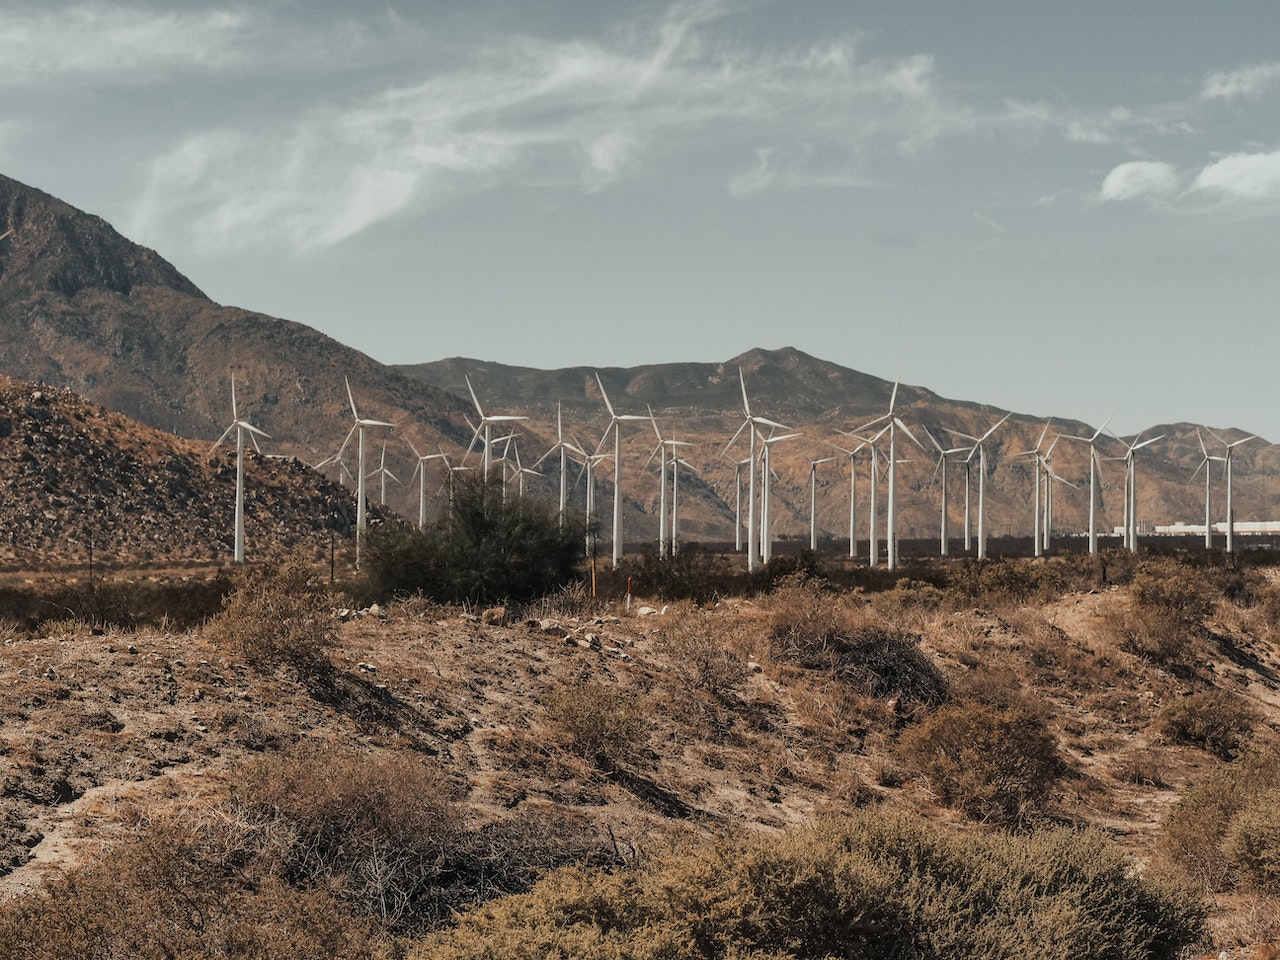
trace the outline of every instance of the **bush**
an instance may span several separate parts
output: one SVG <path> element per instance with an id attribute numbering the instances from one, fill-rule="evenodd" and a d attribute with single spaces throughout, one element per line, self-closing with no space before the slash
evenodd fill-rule
<path id="1" fill-rule="evenodd" d="M 1185 891 L 1146 882 L 1100 834 L 1055 831 L 1029 838 L 967 836 L 938 832 L 916 819 L 864 811 L 845 821 L 829 821 L 776 836 L 745 835 L 658 858 L 635 872 L 566 870 L 548 876 L 526 895 L 489 904 L 464 916 L 456 928 L 433 935 L 410 955 L 420 960 L 484 958 L 679 958 L 732 958 L 760 960 L 830 957 L 865 960 L 902 956 L 1098 960 L 1164 960 L 1200 936 L 1205 907 Z"/>
<path id="2" fill-rule="evenodd" d="M 0 944 L 7 943 L 27 960 L 61 960 L 68 957 L 129 957 L 138 960 L 241 958 L 248 960 L 310 960 L 318 955 L 343 960 L 362 960 L 374 956 L 367 926 L 347 915 L 325 889 L 301 891 L 284 886 L 262 868 L 269 859 L 272 838 L 216 811 L 205 817 L 196 812 L 144 822 L 137 833 L 94 864 L 68 872 L 40 890 L 0 903 Z"/>
<path id="3" fill-rule="evenodd" d="M 1257 716 L 1255 711 L 1238 697 L 1216 689 L 1177 698 L 1161 708 L 1155 719 L 1155 730 L 1166 738 L 1199 745 L 1225 761 L 1236 757 L 1251 735 Z"/>
<path id="4" fill-rule="evenodd" d="M 639 751 L 648 732 L 649 724 L 634 697 L 609 685 L 598 683 L 587 683 L 558 689 L 547 695 L 543 710 L 545 719 L 561 742 L 571 751 L 595 764 L 602 770 L 612 770 Z"/>
<path id="5" fill-rule="evenodd" d="M 247 568 L 239 572 L 234 590 L 225 598 L 222 609 L 206 626 L 206 636 L 215 642 L 228 644 L 251 665 L 268 670 L 287 664 L 306 676 L 324 672 L 327 666 L 323 651 L 333 640 L 333 624 L 329 594 L 317 578 L 309 561 L 301 552 L 295 552 L 283 561 L 271 561 L 258 568 Z"/>
<path id="6" fill-rule="evenodd" d="M 1002 709 L 971 702 L 962 702 L 943 706 L 902 738 L 901 748 L 906 761 L 928 780 L 931 787 L 944 804 L 957 808 L 974 820 L 1022 826 L 1045 813 L 1053 787 L 1064 769 L 1056 744 L 1041 718 L 1018 706 Z"/>
<path id="7" fill-rule="evenodd" d="M 392 528 L 366 538 L 364 556 L 366 574 L 364 589 L 369 596 L 382 599 L 418 592 L 442 601 L 486 604 L 501 601 L 527 601 L 560 588 L 577 576 L 582 562 L 583 527 L 568 517 L 563 522 L 549 506 L 533 498 L 504 498 L 499 482 L 470 476 L 456 485 L 452 512 L 433 527 L 423 532 Z"/>
<path id="8" fill-rule="evenodd" d="M 1271 894 L 1280 894 L 1280 786 L 1247 799 L 1245 804 L 1231 820 L 1224 834 L 1223 853 L 1235 866 L 1242 882 L 1249 888 Z"/>
<path id="9" fill-rule="evenodd" d="M 1274 806 L 1280 785 L 1280 748 L 1274 746 L 1248 752 L 1208 775 L 1185 792 L 1165 819 L 1160 845 L 1165 856 L 1188 876 L 1209 891 L 1229 890 L 1243 878 L 1280 893 L 1270 884 L 1273 829 L 1265 825 L 1265 817 L 1280 815 Z M 1255 841 L 1249 834 L 1260 829 L 1263 834 Z M 1237 824 L 1236 820 L 1247 810 L 1251 812 Z"/>

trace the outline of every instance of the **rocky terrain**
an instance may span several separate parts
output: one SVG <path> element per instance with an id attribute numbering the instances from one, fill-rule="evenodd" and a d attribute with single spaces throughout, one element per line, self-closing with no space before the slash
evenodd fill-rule
<path id="1" fill-rule="evenodd" d="M 1099 827 L 1143 869 L 1156 868 L 1165 816 L 1187 787 L 1225 763 L 1202 743 L 1171 734 L 1165 718 L 1171 705 L 1213 690 L 1227 691 L 1251 721 L 1243 736 L 1256 744 L 1274 743 L 1280 730 L 1280 653 L 1272 624 L 1259 609 L 1221 598 L 1171 660 L 1138 654 L 1123 625 L 1132 601 L 1130 588 L 1086 574 L 1078 586 L 1032 601 L 989 596 L 975 605 L 905 606 L 858 592 L 840 598 L 797 585 L 703 607 L 645 599 L 593 604 L 572 593 L 528 608 L 485 614 L 416 601 L 337 615 L 331 678 L 321 685 L 288 668 L 258 669 L 199 630 L 93 634 L 85 623 L 48 622 L 30 636 L 10 629 L 0 653 L 0 891 L 11 898 L 99 853 L 165 810 L 196 810 L 223 800 L 247 758 L 288 753 L 301 745 L 342 745 L 370 758 L 399 754 L 430 764 L 467 809 L 470 824 L 552 823 L 591 835 L 628 859 L 687 840 L 738 831 L 772 831 L 857 807 L 914 809 L 941 823 L 975 829 L 943 801 L 904 744 L 923 714 L 933 671 L 949 699 L 1029 710 L 1043 721 L 1065 763 L 1042 815 L 1054 822 Z M 797 657 L 780 638 L 802 638 L 832 615 L 857 628 L 887 629 L 919 645 L 924 673 L 882 688 L 870 682 L 885 665 L 868 652 L 861 681 L 845 667 Z M 1222 895 L 1213 920 L 1216 950 L 1280 940 L 1280 915 L 1273 900 Z M 594 735 L 566 719 L 565 694 L 574 702 L 623 705 L 635 723 Z M 1271 571 L 1261 571 L 1253 589 L 1270 591 Z"/>

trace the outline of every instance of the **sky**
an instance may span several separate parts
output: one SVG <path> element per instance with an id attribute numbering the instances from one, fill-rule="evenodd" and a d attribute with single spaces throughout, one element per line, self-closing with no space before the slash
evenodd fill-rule
<path id="1" fill-rule="evenodd" d="M 1177 420 L 1246 429 L 1280 442 L 1280 324 L 1280 4 L 1261 2 L 859 2 L 855 0 L 596 0 L 483 0 L 395 3 L 0 0 L 0 171 L 106 219 L 129 238 L 155 249 L 216 301 L 302 322 L 389 364 L 462 356 L 540 368 L 726 360 L 753 347 L 793 347 L 849 367 L 1026 414 L 1111 423 L 1122 434 Z"/>

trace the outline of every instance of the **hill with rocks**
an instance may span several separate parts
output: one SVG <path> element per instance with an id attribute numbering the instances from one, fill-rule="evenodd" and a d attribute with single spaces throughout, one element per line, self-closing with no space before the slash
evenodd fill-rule
<path id="1" fill-rule="evenodd" d="M 67 390 L 0 376 L 0 485 L 6 492 L 0 500 L 0 564 L 26 569 L 43 567 L 55 560 L 88 560 L 92 554 L 102 564 L 131 564 L 160 561 L 231 562 L 236 469 L 234 444 L 213 449 L 206 442 L 182 439 L 86 401 Z M 247 455 L 245 508 L 247 552 L 255 558 L 278 555 L 300 545 L 320 551 L 332 533 L 345 537 L 354 522 L 355 501 L 348 491 L 292 458 L 263 457 L 250 450 Z"/>

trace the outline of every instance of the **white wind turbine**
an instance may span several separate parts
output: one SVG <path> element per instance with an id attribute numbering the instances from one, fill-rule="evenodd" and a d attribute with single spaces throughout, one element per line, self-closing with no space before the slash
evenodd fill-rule
<path id="1" fill-rule="evenodd" d="M 1027 457 L 1033 459 L 1034 471 L 1033 494 L 1033 554 L 1037 557 L 1042 556 L 1045 545 L 1042 535 L 1042 523 L 1041 506 L 1042 502 L 1041 471 L 1042 466 L 1047 467 L 1044 454 L 1040 450 L 1052 422 L 1051 417 L 1046 423 L 1034 447 L 1011 456 L 1016 457 Z M 1046 475 L 1044 481 L 1047 486 L 1050 482 L 1050 477 Z M 1046 510 L 1048 494 L 1046 494 Z"/>
<path id="2" fill-rule="evenodd" d="M 257 451 L 258 449 L 256 436 L 269 437 L 266 433 L 250 424 L 238 415 L 234 375 L 231 381 L 233 421 L 210 449 L 210 454 L 235 431 L 236 437 L 236 483 L 234 517 L 234 564 L 244 564 L 244 443 L 246 434 Z"/>
<path id="3" fill-rule="evenodd" d="M 1224 445 L 1224 454 L 1223 458 L 1226 486 L 1226 539 L 1225 552 L 1230 555 L 1234 553 L 1234 519 L 1233 504 L 1232 469 L 1233 455 L 1235 448 L 1258 438 L 1256 435 L 1250 435 L 1236 441 L 1229 443 L 1209 429 L 1210 435 Z"/>
<path id="4" fill-rule="evenodd" d="M 740 553 L 743 545 L 742 512 L 742 489 L 741 476 L 743 468 L 751 464 L 751 459 L 734 460 L 735 475 L 735 551 Z"/>
<path id="5" fill-rule="evenodd" d="M 360 566 L 363 537 L 366 529 L 365 460 L 365 429 L 369 427 L 385 427 L 390 428 L 395 425 L 388 422 L 361 418 L 357 409 L 348 379 L 344 375 L 344 383 L 353 415 L 354 423 L 334 459 L 341 463 L 343 454 L 353 435 L 357 437 L 357 446 L 358 454 L 356 475 L 357 485 L 357 510 L 356 567 Z"/>
<path id="6" fill-rule="evenodd" d="M 657 443 L 646 464 L 650 463 L 657 456 L 660 464 L 659 527 L 659 556 L 664 558 L 675 552 L 676 536 L 678 524 L 677 496 L 678 492 L 678 465 L 685 461 L 680 460 L 676 447 L 693 445 L 692 443 L 663 438 L 652 410 L 648 407 L 649 419 L 657 439 Z M 668 526 L 667 500 L 669 468 L 671 475 L 671 522 Z"/>
<path id="7" fill-rule="evenodd" d="M 924 431 L 938 452 L 938 463 L 935 469 L 935 475 L 940 473 L 941 485 L 940 548 L 940 557 L 949 557 L 948 514 L 947 473 L 948 458 L 952 455 L 960 453 L 971 454 L 972 448 L 968 446 L 961 446 L 944 449 L 931 432 L 926 429 Z"/>
<path id="8" fill-rule="evenodd" d="M 671 543 L 672 554 L 679 553 L 679 471 L 682 466 L 696 474 L 697 470 L 688 461 L 676 455 L 673 450 L 670 464 L 672 475 Z M 686 445 L 682 441 L 680 445 Z"/>
<path id="9" fill-rule="evenodd" d="M 525 491 L 525 476 L 541 476 L 541 473 L 534 469 L 522 465 L 519 453 L 518 442 L 513 435 L 511 442 L 511 449 L 514 459 L 514 471 L 517 478 L 517 498 L 523 498 Z"/>
<path id="10" fill-rule="evenodd" d="M 414 454 L 417 461 L 409 482 L 412 483 L 415 476 L 419 479 L 419 514 L 418 527 L 419 531 L 425 529 L 426 519 L 426 464 L 430 461 L 437 459 L 443 459 L 447 468 L 449 466 L 447 458 L 442 450 L 434 454 L 422 455 L 409 438 L 405 437 L 406 442 Z"/>
<path id="11" fill-rule="evenodd" d="M 1136 510 L 1137 505 L 1136 488 L 1136 466 L 1135 455 L 1136 451 L 1163 439 L 1164 435 L 1159 435 L 1140 442 L 1141 431 L 1127 444 L 1125 453 L 1119 458 L 1124 460 L 1126 469 L 1123 520 L 1123 545 L 1131 552 L 1136 553 L 1138 548 Z"/>
<path id="12" fill-rule="evenodd" d="M 468 375 L 463 376 L 480 421 L 476 427 L 467 450 L 468 456 L 479 439 L 484 445 L 482 461 L 483 481 L 487 484 L 492 463 L 491 450 L 492 444 L 499 442 L 491 437 L 491 426 L 496 423 L 509 423 L 526 420 L 526 416 L 508 415 L 486 415 L 482 409 Z"/>
<path id="13" fill-rule="evenodd" d="M 761 561 L 767 565 L 771 559 L 772 536 L 771 495 L 771 480 L 773 473 L 770 463 L 770 452 L 772 444 L 799 437 L 799 433 L 782 434 L 762 439 L 762 483 L 763 487 L 761 505 Z"/>
<path id="14" fill-rule="evenodd" d="M 1091 555 L 1097 553 L 1096 503 L 1096 490 L 1098 482 L 1098 455 L 1096 451 L 1096 442 L 1114 416 L 1114 413 L 1089 437 L 1062 435 L 1069 439 L 1087 443 L 1089 450 L 1090 487 L 1089 512 L 1089 551 Z"/>
<path id="15" fill-rule="evenodd" d="M 867 444 L 863 442 L 852 449 L 848 449 L 832 444 L 835 449 L 849 457 L 850 480 L 849 497 L 849 559 L 855 559 L 857 554 L 856 515 L 856 454 Z"/>
<path id="16" fill-rule="evenodd" d="M 1006 415 L 994 424 L 980 437 L 973 437 L 958 431 L 948 431 L 955 435 L 973 442 L 973 447 L 966 459 L 966 463 L 972 463 L 974 456 L 978 457 L 979 478 L 978 487 L 977 548 L 976 556 L 978 560 L 986 559 L 985 494 L 985 481 L 987 470 L 985 448 L 985 443 L 1003 423 L 1007 421 L 1012 414 Z"/>
<path id="17" fill-rule="evenodd" d="M 557 452 L 560 454 L 559 505 L 558 517 L 560 526 L 563 527 L 567 504 L 567 465 L 569 454 L 573 453 L 585 461 L 587 454 L 578 446 L 566 440 L 564 436 L 561 403 L 557 402 L 557 442 L 532 465 L 535 469 L 548 457 Z"/>
<path id="18" fill-rule="evenodd" d="M 374 470 L 370 471 L 369 477 L 378 476 L 380 479 L 380 494 L 379 503 L 385 506 L 386 502 L 386 482 L 388 478 L 397 483 L 400 482 L 385 464 L 386 445 L 386 441 L 383 441 L 380 455 L 379 466 Z"/>
<path id="19" fill-rule="evenodd" d="M 1211 455 L 1208 453 L 1199 430 L 1197 429 L 1197 438 L 1202 451 L 1203 459 L 1192 475 L 1192 481 L 1201 468 L 1205 469 L 1205 551 L 1212 550 L 1211 488 L 1210 479 L 1212 461 L 1219 461 L 1225 462 L 1225 458 Z"/>
<path id="20" fill-rule="evenodd" d="M 744 420 L 723 451 L 727 453 L 744 430 L 748 430 L 749 442 L 748 498 L 747 544 L 748 554 L 748 572 L 755 572 L 760 556 L 759 551 L 760 541 L 756 525 L 757 513 L 756 477 L 758 460 L 757 451 L 757 437 L 761 427 L 766 426 L 773 430 L 777 429 L 786 430 L 790 428 L 771 420 L 752 414 L 745 386 L 745 376 L 740 366 L 739 372 L 743 406 Z"/>
<path id="21" fill-rule="evenodd" d="M 806 457 L 810 463 L 810 550 L 816 553 L 817 547 L 816 520 L 816 484 L 817 468 L 819 464 L 833 461 L 835 457 L 818 458 L 818 459 Z"/>
<path id="22" fill-rule="evenodd" d="M 870 567 L 878 566 L 879 548 L 877 531 L 878 515 L 878 490 L 881 479 L 881 472 L 879 468 L 879 450 L 877 445 L 889 430 L 887 425 L 868 438 L 850 432 L 841 432 L 860 442 L 855 451 L 865 446 L 870 450 L 869 475 L 868 534 L 869 541 L 868 562 Z M 851 497 L 854 492 L 851 475 Z M 854 510 L 851 504 L 851 515 Z"/>
<path id="23" fill-rule="evenodd" d="M 897 433 L 900 429 L 912 442 L 923 451 L 923 447 L 903 422 L 895 413 L 896 397 L 899 387 L 899 380 L 895 380 L 892 390 L 888 412 L 852 431 L 855 435 L 878 423 L 884 423 L 889 436 L 889 445 L 887 470 L 888 476 L 886 530 L 886 553 L 887 569 L 892 571 L 897 569 L 898 556 L 896 481 L 898 460 L 896 447 L 897 441 Z"/>
<path id="24" fill-rule="evenodd" d="M 614 568 L 620 564 L 623 553 L 623 546 L 621 522 L 621 423 L 649 420 L 648 416 L 617 414 L 609 400 L 598 372 L 596 378 L 603 401 L 610 416 L 610 421 L 595 452 L 599 453 L 607 440 L 610 430 L 614 435 L 614 485 L 612 561 Z"/>

